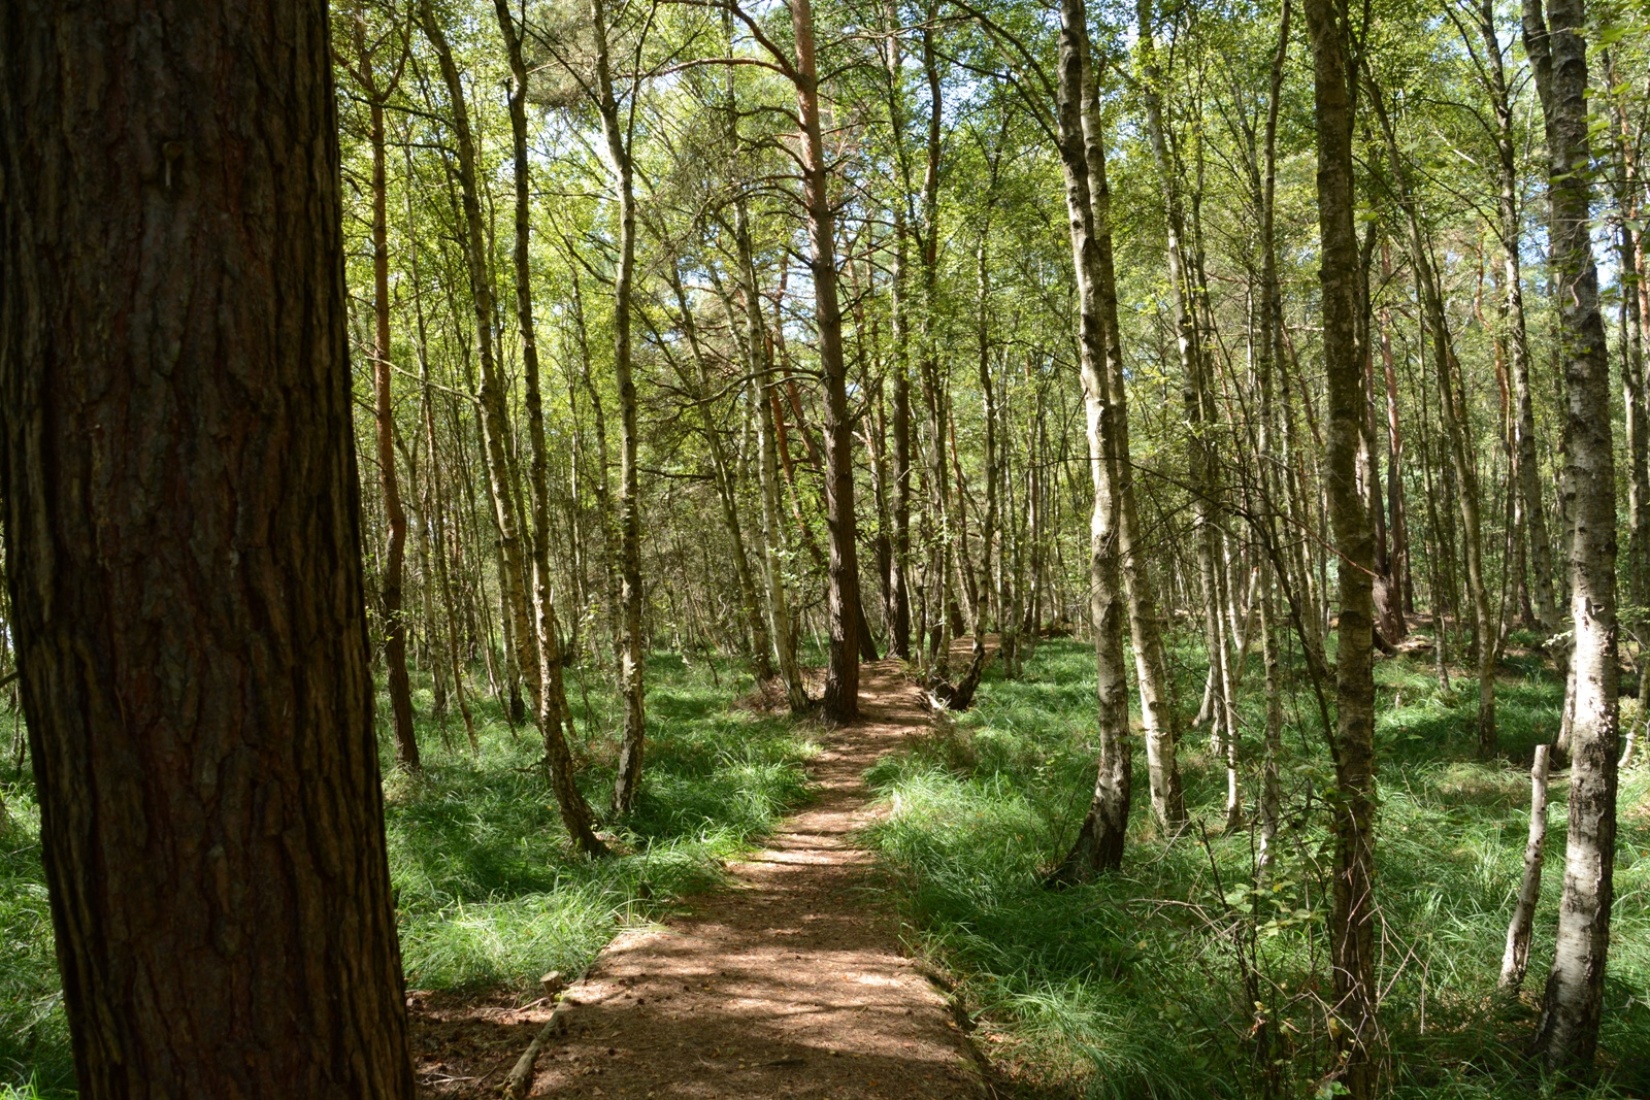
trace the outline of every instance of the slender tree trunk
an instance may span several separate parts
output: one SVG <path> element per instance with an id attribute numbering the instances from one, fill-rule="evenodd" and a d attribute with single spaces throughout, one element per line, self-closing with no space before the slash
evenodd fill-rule
<path id="1" fill-rule="evenodd" d="M 1205 644 L 1210 666 L 1205 706 L 1217 719 L 1216 751 L 1235 764 L 1236 724 L 1227 721 L 1236 713 L 1227 696 L 1232 681 L 1223 638 L 1224 571 L 1222 543 L 1216 512 L 1218 493 L 1212 433 L 1217 429 L 1212 421 L 1205 362 L 1185 259 L 1186 219 L 1180 185 L 1181 172 L 1171 157 L 1160 92 L 1165 79 L 1155 59 L 1153 0 L 1137 0 L 1137 50 L 1141 63 L 1141 88 L 1149 144 L 1163 196 L 1166 231 L 1165 253 L 1170 289 L 1170 314 L 1181 368 L 1196 557 L 1203 600 Z M 1235 825 L 1239 811 L 1235 770 L 1229 770 L 1227 825 Z"/>
<path id="2" fill-rule="evenodd" d="M 976 348 L 979 386 L 983 402 L 985 506 L 982 520 L 980 568 L 975 622 L 976 648 L 982 647 L 984 624 L 988 617 L 1000 625 L 1002 596 L 995 569 L 996 558 L 995 545 L 999 524 L 997 407 L 996 392 L 991 369 L 992 336 L 991 332 L 990 223 L 988 213 L 976 251 Z M 992 162 L 993 192 L 998 163 L 994 155 Z M 992 196 L 988 190 L 987 210 Z"/>
<path id="3" fill-rule="evenodd" d="M 644 678 L 645 646 L 642 618 L 643 593 L 641 572 L 637 405 L 632 360 L 631 320 L 635 257 L 635 204 L 629 130 L 615 93 L 607 25 L 607 0 L 591 0 L 590 12 L 596 34 L 595 89 L 618 205 L 619 235 L 614 287 L 614 366 L 620 406 L 619 560 L 623 628 L 620 647 L 620 681 L 625 710 L 613 802 L 614 813 L 624 816 L 634 810 L 642 775 L 645 734 Z"/>
<path id="4" fill-rule="evenodd" d="M 751 242 L 746 203 L 742 195 L 735 200 L 735 242 L 745 314 L 747 369 L 753 380 L 751 394 L 757 431 L 757 464 L 762 504 L 762 562 L 769 623 L 779 670 L 793 714 L 805 711 L 808 701 L 796 653 L 797 630 L 785 583 L 781 557 L 783 538 L 780 511 L 780 476 L 770 389 L 773 384 Z"/>
<path id="5" fill-rule="evenodd" d="M 1464 388 L 1448 324 L 1443 288 L 1431 256 L 1431 245 L 1424 228 L 1407 163 L 1397 143 L 1396 134 L 1380 92 L 1371 82 L 1371 99 L 1384 136 L 1397 182 L 1399 202 L 1404 211 L 1409 237 L 1409 249 L 1420 289 L 1427 333 L 1432 342 L 1439 389 L 1439 409 L 1454 478 L 1466 568 L 1467 590 L 1473 606 L 1475 647 L 1478 666 L 1479 702 L 1476 724 L 1479 753 L 1489 756 L 1498 748 L 1495 699 L 1495 671 L 1499 656 L 1500 627 L 1492 607 L 1484 563 L 1480 488 Z"/>
<path id="6" fill-rule="evenodd" d="M 1558 632 L 1560 617 L 1553 586 L 1554 567 L 1539 477 L 1532 398 L 1529 379 L 1530 355 L 1522 293 L 1520 185 L 1516 162 L 1515 121 L 1492 0 L 1480 0 L 1477 17 L 1486 62 L 1484 70 L 1496 123 L 1498 184 L 1497 227 L 1503 252 L 1503 289 L 1515 406 L 1514 421 L 1518 488 L 1522 507 L 1534 609 L 1540 627 L 1549 634 Z"/>
<path id="7" fill-rule="evenodd" d="M 572 311 L 579 354 L 579 383 L 589 399 L 596 445 L 596 473 L 591 482 L 601 534 L 601 560 L 605 610 L 608 623 L 608 635 L 617 647 L 621 629 L 619 621 L 621 603 L 619 582 L 618 545 L 608 473 L 611 466 L 606 423 L 606 412 L 593 378 L 593 361 L 586 318 L 584 313 L 580 275 L 575 267 L 572 282 L 573 290 Z"/>
<path id="8" fill-rule="evenodd" d="M 1328 380 L 1329 416 L 1325 462 L 1325 485 L 1337 554 L 1340 603 L 1336 668 L 1338 711 L 1332 744 L 1339 794 L 1332 807 L 1335 848 L 1330 934 L 1336 1028 L 1332 1029 L 1338 1073 L 1352 1100 L 1368 1100 L 1376 1091 L 1379 1032 L 1376 1010 L 1374 919 L 1374 848 L 1375 798 L 1372 574 L 1374 562 L 1373 536 L 1356 475 L 1357 449 L 1367 401 L 1357 329 L 1359 251 L 1355 233 L 1352 141 L 1354 111 L 1345 8 L 1333 0 L 1303 0 L 1315 61 L 1314 81 L 1318 143 L 1317 176 L 1321 242 L 1325 372 Z"/>
<path id="9" fill-rule="evenodd" d="M 251 1 L 229 8 L 163 2 L 140 15 L 111 5 L 6 4 L 0 16 L 0 271 L 0 471 L 11 607 L 42 825 L 43 858 L 80 1094 L 85 1097 L 413 1097 L 414 1086 L 384 835 L 366 618 L 343 268 L 336 102 L 324 7 Z"/>
<path id="10" fill-rule="evenodd" d="M 605 856 L 609 850 L 594 832 L 594 816 L 577 785 L 567 734 L 572 732 L 571 710 L 566 698 L 559 626 L 550 592 L 549 553 L 548 457 L 543 418 L 536 330 L 532 305 L 530 249 L 530 188 L 526 117 L 528 74 L 521 48 L 521 30 L 513 25 L 507 0 L 495 0 L 495 8 L 512 71 L 509 105 L 512 124 L 514 183 L 514 261 L 530 454 L 531 532 L 529 546 L 532 569 L 523 579 L 531 585 L 534 643 L 527 651 L 536 654 L 536 717 L 545 749 L 545 763 L 561 817 L 576 845 L 590 856 Z"/>
<path id="11" fill-rule="evenodd" d="M 1292 16 L 1291 0 L 1283 0 L 1277 44 L 1270 69 L 1268 105 L 1255 189 L 1259 210 L 1261 265 L 1260 319 L 1256 363 L 1260 394 L 1257 441 L 1259 502 L 1252 512 L 1257 515 L 1264 545 L 1260 578 L 1262 649 L 1267 700 L 1263 747 L 1259 845 L 1256 870 L 1264 877 L 1274 861 L 1281 802 L 1279 771 L 1283 719 L 1282 704 L 1283 692 L 1276 597 L 1281 570 L 1277 559 L 1278 537 L 1274 515 L 1282 492 L 1271 457 L 1277 438 L 1274 409 L 1275 375 L 1282 358 L 1282 319 L 1275 234 L 1276 150 L 1282 86 L 1290 39 Z M 1390 468 L 1396 468 L 1396 447 Z"/>
<path id="12" fill-rule="evenodd" d="M 1620 327 L 1621 370 L 1624 383 L 1629 460 L 1628 526 L 1630 531 L 1627 567 L 1628 602 L 1634 610 L 1625 628 L 1639 641 L 1641 692 L 1650 684 L 1650 646 L 1646 646 L 1650 616 L 1644 609 L 1650 605 L 1650 378 L 1646 378 L 1643 339 L 1643 234 L 1640 217 L 1643 188 L 1638 174 L 1635 136 L 1626 106 L 1614 92 L 1610 96 L 1616 131 L 1611 175 L 1615 204 L 1617 258 L 1621 290 Z M 1610 49 L 1601 52 L 1605 86 L 1612 89 L 1623 86 Z"/>
<path id="13" fill-rule="evenodd" d="M 429 369 L 427 324 L 423 306 L 422 283 L 416 234 L 409 236 L 409 262 L 416 329 L 422 417 L 429 454 L 427 474 L 429 500 L 424 520 L 431 544 L 431 553 L 442 602 L 448 644 L 446 658 L 450 664 L 456 698 L 472 753 L 479 753 L 479 744 L 472 712 L 467 699 L 467 670 L 461 649 L 459 612 L 453 589 L 447 544 L 449 537 L 457 538 L 450 529 L 443 478 L 432 382 Z M 409 187 L 406 198 L 410 224 L 412 195 Z M 406 151 L 410 176 L 411 148 Z"/>
<path id="14" fill-rule="evenodd" d="M 1149 551 L 1142 536 L 1134 483 L 1111 225 L 1111 199 L 1092 68 L 1085 66 L 1087 77 L 1081 108 L 1095 248 L 1095 287 L 1104 341 L 1104 380 L 1114 411 L 1109 422 L 1119 460 L 1114 471 L 1118 504 L 1117 532 L 1148 761 L 1148 778 L 1154 815 L 1165 829 L 1178 830 L 1188 819 L 1176 753 L 1181 734 L 1181 718 L 1168 666 Z"/>
<path id="15" fill-rule="evenodd" d="M 471 290 L 475 330 L 473 335 L 480 369 L 479 398 L 485 457 L 501 562 L 500 577 L 502 611 L 508 623 L 508 641 L 513 645 L 518 669 L 526 673 L 536 710 L 540 691 L 528 608 L 526 558 L 521 539 L 515 479 L 509 452 L 511 436 L 505 403 L 504 384 L 494 350 L 494 296 L 486 255 L 488 236 L 482 209 L 474 141 L 463 84 L 433 0 L 420 0 L 419 21 L 435 52 L 452 112 L 452 133 L 457 152 L 456 165 L 464 225 L 462 246 Z"/>
<path id="16" fill-rule="evenodd" d="M 384 516 L 389 529 L 389 540 L 384 552 L 384 575 L 377 595 L 384 613 L 384 667 L 389 688 L 389 708 L 396 733 L 396 763 L 414 772 L 422 769 L 417 752 L 417 733 L 413 728 L 413 684 L 408 678 L 408 625 L 403 611 L 401 593 L 408 540 L 408 514 L 401 504 L 401 484 L 396 476 L 396 417 L 389 359 L 389 220 L 386 214 L 386 174 L 384 170 L 384 104 L 375 95 L 369 105 L 373 159 L 373 401 L 378 441 L 378 476 L 384 492 Z M 371 59 L 364 56 L 360 63 L 371 82 Z"/>
<path id="17" fill-rule="evenodd" d="M 1094 795 L 1075 842 L 1050 877 L 1055 884 L 1079 883 L 1121 867 L 1131 796 L 1131 753 L 1123 643 L 1125 606 L 1120 565 L 1118 521 L 1120 509 L 1116 491 L 1118 410 L 1106 381 L 1106 334 L 1098 284 L 1099 251 L 1091 191 L 1090 155 L 1099 133 L 1085 135 L 1083 114 L 1089 78 L 1089 41 L 1084 0 L 1062 0 L 1058 79 L 1059 140 L 1071 242 L 1079 299 L 1079 360 L 1084 393 L 1090 467 L 1094 498 L 1090 532 L 1090 612 L 1096 650 L 1099 759 Z"/>
<path id="18" fill-rule="evenodd" d="M 407 665 L 403 586 L 407 520 L 396 471 L 390 325 L 386 150 L 384 104 L 399 77 L 399 67 L 381 89 L 375 75 L 372 52 L 366 42 L 365 20 L 354 20 L 354 48 L 358 67 L 351 72 L 368 102 L 369 128 L 368 138 L 372 159 L 371 182 L 371 237 L 373 253 L 374 334 L 373 373 L 376 448 L 387 529 L 386 549 L 379 598 L 385 629 L 384 656 L 398 766 L 415 772 L 421 770 Z"/>
<path id="19" fill-rule="evenodd" d="M 1508 930 L 1498 986 L 1503 995 L 1516 997 L 1526 976 L 1534 913 L 1539 899 L 1547 829 L 1548 765 L 1551 745 L 1536 745 L 1531 773 L 1530 818 L 1522 881 Z"/>
<path id="20" fill-rule="evenodd" d="M 792 0 L 790 5 L 796 48 L 794 76 L 802 125 L 801 159 L 815 297 L 819 355 L 825 390 L 825 468 L 827 525 L 830 533 L 828 611 L 830 650 L 823 700 L 824 715 L 833 722 L 848 723 L 858 718 L 859 644 L 860 609 L 851 430 L 835 250 L 835 214 L 830 201 L 814 43 L 811 0 Z"/>
<path id="21" fill-rule="evenodd" d="M 1618 690 L 1616 600 L 1616 524 L 1612 427 L 1608 415 L 1610 382 L 1596 268 L 1589 241 L 1590 155 L 1585 17 L 1582 0 L 1548 0 L 1544 19 L 1541 0 L 1524 0 L 1523 37 L 1534 70 L 1546 124 L 1549 171 L 1550 236 L 1567 404 L 1563 496 L 1569 503 L 1571 526 L 1570 576 L 1574 645 L 1569 677 L 1571 697 L 1571 777 L 1564 881 L 1554 958 L 1545 993 L 1537 1045 L 1551 1068 L 1584 1073 L 1596 1051 L 1609 939 L 1616 823 Z"/>

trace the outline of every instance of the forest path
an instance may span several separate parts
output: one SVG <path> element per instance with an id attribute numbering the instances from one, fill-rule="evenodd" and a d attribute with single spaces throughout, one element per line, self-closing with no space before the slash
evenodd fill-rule
<path id="1" fill-rule="evenodd" d="M 919 689 L 904 680 L 896 661 L 861 666 L 861 721 L 829 732 L 810 770 L 816 795 L 807 807 L 787 820 L 765 848 L 730 866 L 728 886 L 689 901 L 689 913 L 664 927 L 626 931 L 608 946 L 585 977 L 564 994 L 566 1027 L 542 1052 L 531 1095 L 626 1100 L 754 1100 L 758 1098 L 958 1100 L 982 1096 L 986 1088 L 945 999 L 900 950 L 897 921 L 868 853 L 855 836 L 878 817 L 862 775 L 877 759 L 930 727 Z"/>

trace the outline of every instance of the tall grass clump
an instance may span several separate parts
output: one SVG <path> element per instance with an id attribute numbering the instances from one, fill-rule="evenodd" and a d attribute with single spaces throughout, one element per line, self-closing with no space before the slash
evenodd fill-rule
<path id="1" fill-rule="evenodd" d="M 1332 839 L 1328 829 L 1334 774 L 1302 672 L 1293 679 L 1301 695 L 1287 699 L 1281 770 L 1284 823 L 1273 868 L 1258 875 L 1253 826 L 1222 836 L 1224 772 L 1201 731 L 1187 731 L 1180 753 L 1193 827 L 1167 838 L 1150 820 L 1142 753 L 1137 753 L 1135 820 L 1123 872 L 1059 893 L 1043 888 L 1044 874 L 1065 849 L 1093 791 L 1094 668 L 1091 648 L 1052 640 L 1041 645 L 1019 682 L 988 677 L 975 711 L 949 721 L 871 774 L 890 811 L 872 839 L 896 879 L 916 946 L 957 977 L 1000 1067 L 1030 1095 L 1101 1097 L 1309 1097 L 1334 1095 L 1334 1066 L 1326 1062 L 1333 1017 L 1326 957 Z M 1525 1056 L 1548 966 L 1562 877 L 1565 781 L 1553 781 L 1548 863 L 1526 993 L 1513 1004 L 1495 996 L 1503 937 L 1522 869 L 1530 754 L 1556 727 L 1563 685 L 1536 660 L 1510 661 L 1500 689 L 1503 758 L 1475 758 L 1475 700 L 1439 692 L 1431 666 L 1399 658 L 1378 665 L 1381 810 L 1377 843 L 1382 1014 L 1390 1096 L 1452 1100 L 1541 1095 L 1552 1088 Z M 1574 1094 L 1598 1099 L 1650 1096 L 1650 777 L 1640 768 L 1623 775 L 1614 929 L 1598 1081 Z M 1264 700 L 1249 687 L 1239 707 L 1247 816 L 1254 817 Z M 1201 683 L 1185 678 L 1181 700 L 1194 702 Z M 1197 662 L 1180 652 L 1182 670 L 1197 670 Z"/>
<path id="2" fill-rule="evenodd" d="M 9 821 L 0 824 L 0 978 L 0 1100 L 9 1100 L 13 1097 L 46 1100 L 73 1095 L 73 1064 L 54 953 L 54 941 L 41 859 L 38 810 L 30 780 L 22 774 L 3 790 Z"/>
<path id="3" fill-rule="evenodd" d="M 572 852 L 541 769 L 542 744 L 531 727 L 512 728 L 495 700 L 474 701 L 481 751 L 474 756 L 454 730 L 445 737 L 419 706 L 425 773 L 421 778 L 392 773 L 386 785 L 386 823 L 391 873 L 399 910 L 403 961 L 409 987 L 454 988 L 500 985 L 528 988 L 549 968 L 571 974 L 583 969 L 622 924 L 662 916 L 677 898 L 717 882 L 721 862 L 773 825 L 805 792 L 804 762 L 812 748 L 788 721 L 737 710 L 731 705 L 749 677 L 699 661 L 690 667 L 674 655 L 658 654 L 649 662 L 649 752 L 638 809 L 628 820 L 606 824 L 617 857 L 591 862 Z M 586 796 L 600 814 L 607 808 L 620 713 L 607 683 L 569 685 L 579 736 L 574 745 Z"/>

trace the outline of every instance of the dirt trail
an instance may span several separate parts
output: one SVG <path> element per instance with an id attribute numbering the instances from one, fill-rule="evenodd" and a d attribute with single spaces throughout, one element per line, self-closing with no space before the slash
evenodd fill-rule
<path id="1" fill-rule="evenodd" d="M 566 993 L 565 1027 L 539 1058 L 533 1097 L 597 1096 L 627 1100 L 738 1100 L 776 1097 L 957 1100 L 982 1096 L 985 1086 L 945 998 L 900 950 L 896 918 L 880 891 L 870 854 L 857 846 L 854 834 L 876 818 L 862 774 L 874 761 L 929 725 L 917 689 L 904 682 L 892 661 L 862 666 L 862 722 L 825 735 L 825 749 L 810 769 L 818 793 L 810 806 L 789 819 L 767 847 L 729 868 L 730 885 L 692 901 L 690 913 L 663 928 L 624 932 L 605 950 L 585 978 Z M 520 1014 L 510 1032 L 532 1035 L 530 1014 Z M 509 1063 L 488 1076 L 496 1089 Z"/>

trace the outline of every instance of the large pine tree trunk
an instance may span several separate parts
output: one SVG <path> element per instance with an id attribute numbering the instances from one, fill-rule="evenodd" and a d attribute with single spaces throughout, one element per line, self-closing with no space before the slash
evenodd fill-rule
<path id="1" fill-rule="evenodd" d="M 1317 176 L 1322 257 L 1323 333 L 1329 404 L 1325 464 L 1326 496 L 1337 551 L 1340 598 L 1336 668 L 1338 711 L 1332 745 L 1339 793 L 1334 805 L 1335 860 L 1330 930 L 1336 1055 L 1342 1080 L 1353 1100 L 1368 1100 L 1376 1090 L 1378 1033 L 1376 1009 L 1373 877 L 1375 806 L 1373 643 L 1373 532 L 1355 471 L 1367 397 L 1357 332 L 1359 250 L 1355 233 L 1352 140 L 1354 122 L 1344 8 L 1332 0 L 1305 0 L 1304 8 L 1313 46 L 1318 146 Z"/>
<path id="2" fill-rule="evenodd" d="M 1552 265 L 1560 316 L 1560 343 L 1567 397 L 1565 433 L 1566 465 L 1563 488 L 1571 520 L 1570 580 L 1574 643 L 1569 676 L 1571 777 L 1564 880 L 1554 958 L 1545 993 L 1538 1045 L 1550 1067 L 1578 1071 L 1591 1064 L 1597 1043 L 1610 929 L 1616 820 L 1618 703 L 1614 457 L 1610 417 L 1598 413 L 1609 407 L 1610 385 L 1604 330 L 1598 299 L 1598 276 L 1589 240 L 1589 149 L 1585 20 L 1582 0 L 1548 0 L 1544 18 L 1541 0 L 1524 0 L 1522 37 L 1532 62 L 1545 117 L 1549 163 L 1549 204 Z"/>
<path id="3" fill-rule="evenodd" d="M 117 6 L 10 3 L 0 15 L 0 269 L 0 428 L 8 569 L 42 823 L 44 862 L 82 1097 L 407 1097 L 414 1095 L 384 836 L 365 615 L 345 312 L 334 90 L 323 6 L 247 2 L 226 8 L 162 2 L 146 19 Z"/>

